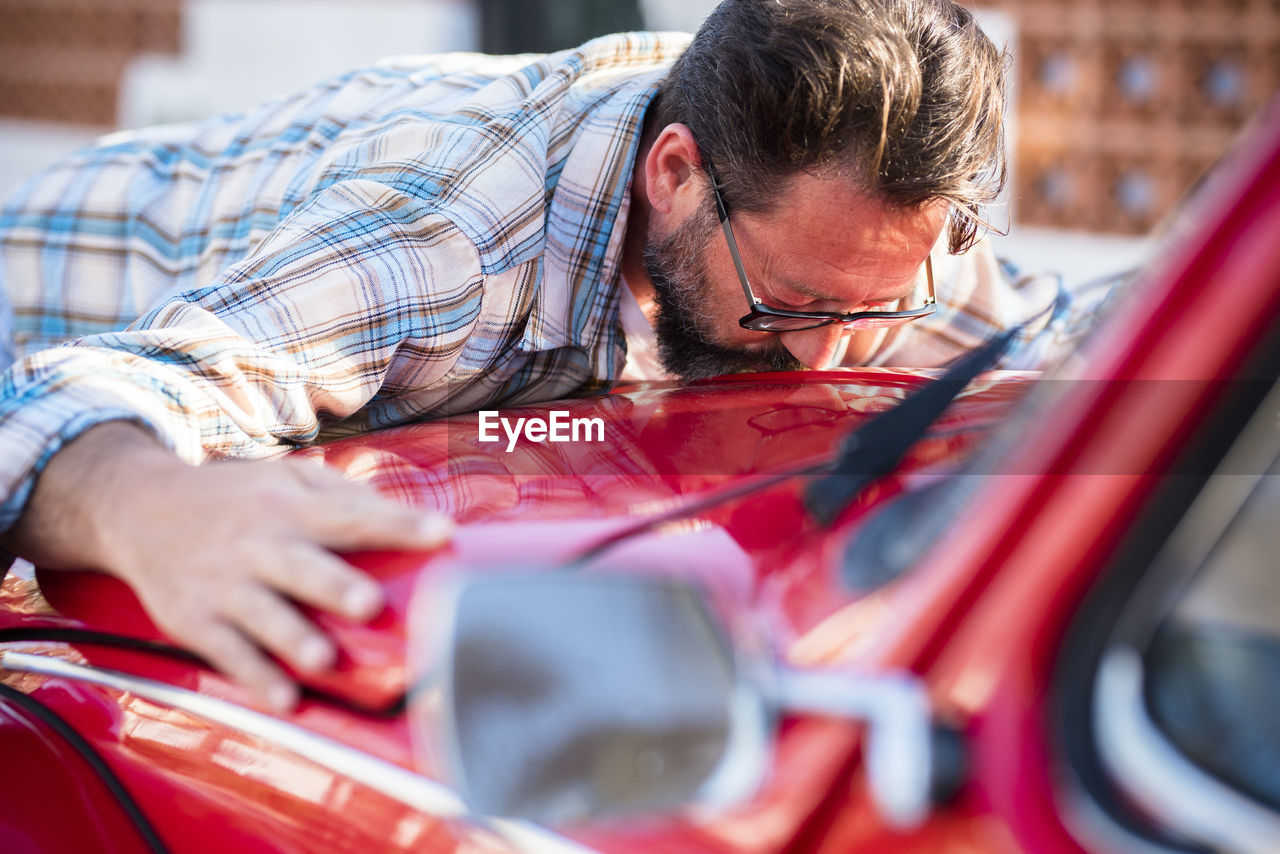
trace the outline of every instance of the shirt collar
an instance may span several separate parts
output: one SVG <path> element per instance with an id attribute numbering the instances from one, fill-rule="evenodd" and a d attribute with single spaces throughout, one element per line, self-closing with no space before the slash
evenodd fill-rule
<path id="1" fill-rule="evenodd" d="M 611 364 L 621 356 L 621 341 L 616 339 L 619 272 L 630 204 L 630 184 L 645 112 L 674 60 L 687 44 L 688 37 L 679 34 L 651 35 L 627 34 L 625 42 L 614 41 L 614 50 L 635 51 L 638 60 L 629 67 L 603 69 L 608 93 L 586 116 L 560 173 L 547 210 L 541 276 L 519 348 L 529 353 L 567 346 L 583 347 L 597 364 L 597 374 L 616 375 L 622 364 Z M 609 82 L 606 75 L 626 74 L 622 81 Z M 647 70 L 635 72 L 642 56 Z M 606 40 L 598 40 L 580 49 L 584 51 Z"/>

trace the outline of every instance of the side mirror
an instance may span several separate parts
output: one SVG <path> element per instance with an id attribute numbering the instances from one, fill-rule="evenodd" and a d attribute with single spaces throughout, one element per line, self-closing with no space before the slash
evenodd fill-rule
<path id="1" fill-rule="evenodd" d="M 775 712 L 782 710 L 832 715 L 868 722 L 871 740 L 865 752 L 872 789 L 884 814 L 894 824 L 911 827 L 927 815 L 934 778 L 933 732 L 924 687 L 911 676 L 866 677 L 846 673 L 781 670 L 736 648 L 698 589 L 683 581 L 656 576 L 546 573 L 476 575 L 427 585 L 415 595 L 411 664 L 416 679 L 409 710 L 419 750 L 432 771 L 459 791 L 470 809 L 480 814 L 529 819 L 549 825 L 667 811 L 690 805 L 725 806 L 744 800 L 759 787 L 770 761 Z"/>

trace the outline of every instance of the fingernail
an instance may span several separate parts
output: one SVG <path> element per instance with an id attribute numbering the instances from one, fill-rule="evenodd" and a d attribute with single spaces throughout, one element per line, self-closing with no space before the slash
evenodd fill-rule
<path id="1" fill-rule="evenodd" d="M 297 658 L 298 664 L 301 669 L 307 671 L 319 671 L 329 666 L 332 661 L 332 645 L 321 637 L 312 636 L 305 639 L 298 651 Z"/>
<path id="2" fill-rule="evenodd" d="M 274 684 L 268 691 L 267 697 L 270 707 L 275 711 L 281 713 L 289 712 L 295 707 L 297 700 L 297 690 L 291 683 L 282 682 Z"/>
<path id="3" fill-rule="evenodd" d="M 379 586 L 371 582 L 361 582 L 350 585 L 345 592 L 343 599 L 343 609 L 348 616 L 357 619 L 369 619 L 382 609 L 383 601 L 382 591 Z"/>
<path id="4" fill-rule="evenodd" d="M 454 528 L 452 521 L 445 516 L 435 515 L 420 517 L 418 524 L 418 532 L 424 539 L 436 542 L 442 542 L 450 536 Z"/>

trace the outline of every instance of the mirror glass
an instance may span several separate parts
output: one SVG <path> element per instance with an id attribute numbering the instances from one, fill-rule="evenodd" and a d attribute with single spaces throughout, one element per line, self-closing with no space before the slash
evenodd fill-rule
<path id="1" fill-rule="evenodd" d="M 454 781 L 473 810 L 487 814 L 526 818 L 548 824 L 671 809 L 692 800 L 725 759 L 730 743 L 736 675 L 732 652 L 696 591 L 675 581 L 638 577 L 539 574 L 535 575 L 470 578 L 458 588 L 442 703 L 452 741 Z"/>

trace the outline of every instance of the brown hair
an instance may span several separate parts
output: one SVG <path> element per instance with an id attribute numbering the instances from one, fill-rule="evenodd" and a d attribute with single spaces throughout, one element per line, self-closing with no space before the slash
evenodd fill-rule
<path id="1" fill-rule="evenodd" d="M 982 206 L 995 200 L 1006 178 L 1003 132 L 1005 55 L 997 50 L 965 9 L 948 0 L 724 0 L 708 17 L 665 81 L 650 116 L 657 129 L 676 122 L 689 126 L 702 151 L 714 163 L 730 207 L 750 211 L 767 211 L 777 194 L 780 181 L 799 170 L 831 169 L 853 175 L 890 205 L 910 207 L 939 198 L 952 202 L 949 238 L 951 252 L 961 251 L 976 241 Z"/>

